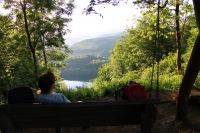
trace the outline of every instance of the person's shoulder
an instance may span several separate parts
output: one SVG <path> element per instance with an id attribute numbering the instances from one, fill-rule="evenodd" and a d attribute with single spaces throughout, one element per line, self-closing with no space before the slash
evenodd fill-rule
<path id="1" fill-rule="evenodd" d="M 64 94 L 60 93 L 53 92 L 52 95 L 57 96 L 64 96 L 62 95 Z"/>
<path id="2" fill-rule="evenodd" d="M 55 97 L 60 97 L 58 98 L 62 99 L 62 103 L 70 103 L 70 100 L 67 99 L 64 94 L 60 93 L 56 93 L 57 96 Z"/>

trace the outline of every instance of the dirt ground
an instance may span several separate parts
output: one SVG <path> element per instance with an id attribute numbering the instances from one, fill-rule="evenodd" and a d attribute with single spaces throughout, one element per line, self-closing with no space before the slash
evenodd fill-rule
<path id="1" fill-rule="evenodd" d="M 177 96 L 178 92 L 177 90 L 173 91 L 160 91 L 158 96 L 161 100 L 161 104 L 158 105 L 158 111 L 157 115 L 156 122 L 153 126 L 152 133 L 200 133 L 200 100 L 199 102 L 200 91 L 196 89 L 194 89 L 191 94 L 194 98 L 190 100 L 189 99 L 188 114 L 188 123 L 184 125 L 182 123 L 173 121 L 175 120 L 176 107 L 175 98 Z M 131 125 L 127 126 L 117 126 L 107 127 L 109 126 L 101 127 L 92 127 L 83 132 L 86 133 L 140 133 L 140 125 Z M 55 133 L 55 129 L 31 129 L 30 133 Z M 74 127 L 70 127 L 72 128 L 63 128 L 63 133 L 81 133 L 81 126 L 80 128 Z M 115 100 L 113 95 L 108 97 L 99 97 L 91 100 L 94 101 L 107 101 L 111 100 L 111 101 Z M 154 98 L 155 94 L 156 93 L 152 92 L 152 98 Z"/>

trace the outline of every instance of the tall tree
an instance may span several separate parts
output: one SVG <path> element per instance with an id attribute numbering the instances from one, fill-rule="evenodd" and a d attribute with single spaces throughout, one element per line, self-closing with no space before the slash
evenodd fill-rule
<path id="1" fill-rule="evenodd" d="M 177 67 L 177 73 L 179 74 L 183 74 L 182 63 L 182 57 L 183 47 L 182 45 L 184 37 L 186 21 L 187 23 L 188 19 L 187 18 L 189 14 L 188 11 L 189 13 L 189 5 L 190 5 L 188 1 L 180 0 L 176 0 L 175 3 L 175 33 L 176 33 L 175 35 L 176 39 L 177 55 L 177 61 L 176 59 Z M 180 11 L 180 6 L 182 7 Z"/>
<path id="2" fill-rule="evenodd" d="M 176 34 L 176 39 L 177 53 L 177 68 L 178 74 L 181 74 L 181 40 L 180 27 L 179 20 L 180 22 L 179 12 L 180 0 L 176 0 L 175 11 L 175 20 Z"/>
<path id="3" fill-rule="evenodd" d="M 35 76 L 35 81 L 37 81 L 38 69 L 38 64 L 37 53 L 38 49 L 42 44 L 43 46 L 43 54 L 47 45 L 53 48 L 54 47 L 59 47 L 63 45 L 64 45 L 64 41 L 63 34 L 67 34 L 68 30 L 66 30 L 67 23 L 71 21 L 72 20 L 67 17 L 71 15 L 74 8 L 73 1 L 74 0 L 70 0 L 69 3 L 65 3 L 64 1 L 50 0 L 37 1 L 23 0 L 15 1 L 17 0 L 4 0 L 4 7 L 11 10 L 11 13 L 15 16 L 13 16 L 16 20 L 16 25 L 18 26 L 19 30 L 22 34 L 26 35 L 26 40 L 24 40 L 24 45 L 28 45 L 32 56 L 34 69 L 33 68 Z M 46 54 L 44 54 L 44 57 L 46 61 Z"/>
<path id="4" fill-rule="evenodd" d="M 137 26 L 133 29 L 128 29 L 128 34 L 120 39 L 115 45 L 114 49 L 113 49 L 110 57 L 111 65 L 112 67 L 113 65 L 113 73 L 114 77 L 121 77 L 127 73 L 129 71 L 131 71 L 136 70 L 141 71 L 146 68 L 151 66 L 153 61 L 155 52 L 156 52 L 154 48 L 155 42 L 155 26 L 157 22 L 156 20 L 156 16 L 152 15 L 156 13 L 156 9 L 152 9 L 154 10 L 150 10 L 144 11 L 142 17 L 138 19 L 138 21 Z M 169 16 L 173 13 L 169 10 L 165 9 L 161 12 L 166 14 L 160 17 L 161 21 L 160 28 L 160 37 L 162 41 L 162 44 L 160 48 L 161 54 L 160 60 L 162 56 L 167 56 L 169 52 L 175 52 L 175 45 L 172 45 L 175 43 L 173 26 L 171 23 L 171 16 Z"/>
<path id="5" fill-rule="evenodd" d="M 190 93 L 196 78 L 199 72 L 200 68 L 200 61 L 199 63 L 200 53 L 199 51 L 200 47 L 200 35 L 199 32 L 195 42 L 192 52 L 192 53 L 189 60 L 184 77 L 183 78 L 180 86 L 178 98 L 177 102 L 176 115 L 176 120 L 183 121 L 187 121 L 187 113 L 188 101 L 189 95 Z M 200 6 L 200 1 L 196 0 L 193 0 L 194 8 L 196 19 L 197 26 L 200 32 L 200 11 L 199 4 Z"/>
<path id="6" fill-rule="evenodd" d="M 14 28 L 14 22 L 13 22 L 11 17 L 10 16 L 6 16 L 0 15 L 0 43 L 1 47 L 0 52 L 0 74 L 1 72 L 0 79 L 0 89 L 4 88 L 10 88 L 12 87 L 10 82 L 9 75 L 11 69 L 13 69 L 12 64 L 14 64 L 15 63 L 17 59 L 16 55 L 13 51 L 13 49 L 16 47 L 13 45 L 12 36 Z"/>

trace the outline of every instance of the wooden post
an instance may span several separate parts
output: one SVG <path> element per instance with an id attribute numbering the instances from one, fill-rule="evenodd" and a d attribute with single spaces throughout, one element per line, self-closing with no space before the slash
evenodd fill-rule
<path id="1" fill-rule="evenodd" d="M 2 113 L 1 119 L 1 123 L 2 133 L 15 133 L 14 128 L 13 130 L 13 126 L 6 114 L 5 112 L 3 115 Z"/>
<path id="2" fill-rule="evenodd" d="M 150 105 L 146 105 L 145 108 L 145 112 L 141 112 L 141 133 L 151 133 L 151 132 L 153 125 L 154 121 L 155 121 L 154 119 L 156 111 L 154 105 L 152 104 L 148 104 Z"/>

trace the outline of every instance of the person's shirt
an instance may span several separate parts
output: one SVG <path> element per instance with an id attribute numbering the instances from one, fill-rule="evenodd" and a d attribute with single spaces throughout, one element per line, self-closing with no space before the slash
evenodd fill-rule
<path id="1" fill-rule="evenodd" d="M 42 94 L 44 93 L 38 94 L 36 94 L 35 99 L 36 102 L 41 103 L 70 103 L 70 102 L 63 94 L 54 92 L 53 93 L 47 94 Z"/>

